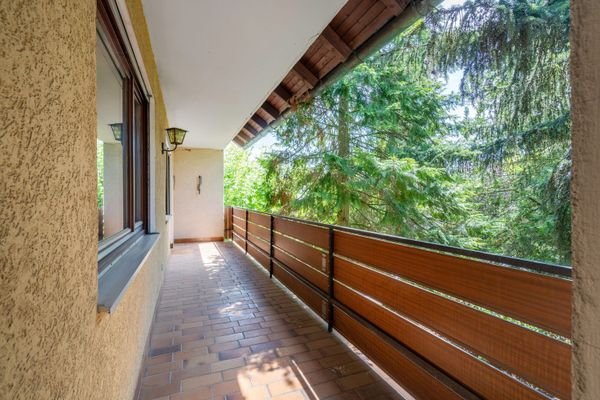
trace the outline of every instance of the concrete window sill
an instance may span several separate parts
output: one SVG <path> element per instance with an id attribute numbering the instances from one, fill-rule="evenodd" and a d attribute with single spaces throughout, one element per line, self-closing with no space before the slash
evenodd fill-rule
<path id="1" fill-rule="evenodd" d="M 112 313 L 115 309 L 126 291 L 156 245 L 161 234 L 156 233 L 143 235 L 112 264 L 100 277 L 98 283 L 98 313 Z"/>

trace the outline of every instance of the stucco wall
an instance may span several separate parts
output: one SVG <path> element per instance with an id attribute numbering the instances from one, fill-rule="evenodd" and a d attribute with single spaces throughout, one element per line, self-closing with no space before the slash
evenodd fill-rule
<path id="1" fill-rule="evenodd" d="M 210 240 L 223 237 L 224 224 L 223 219 L 223 198 L 224 194 L 223 183 L 223 151 L 207 149 L 179 149 L 174 155 L 174 218 L 175 240 L 187 239 L 192 240 Z M 198 176 L 202 176 L 201 194 L 197 191 Z"/>
<path id="2" fill-rule="evenodd" d="M 600 3 L 596 0 L 572 0 L 572 41 L 573 129 L 573 264 L 575 276 L 574 287 L 573 326 L 574 351 L 573 356 L 573 398 L 579 400 L 596 400 L 600 398 L 600 111 Z"/>
<path id="3" fill-rule="evenodd" d="M 129 288 L 114 314 L 98 315 L 96 311 L 97 273 L 96 154 L 95 55 L 96 43 L 95 22 L 96 0 L 33 0 L 25 2 L 0 0 L 0 310 L 0 397 L 4 399 L 129 399 L 133 396 L 142 354 L 163 274 L 162 269 L 168 252 L 164 224 L 164 162 L 159 156 L 156 163 L 156 218 L 161 240 Z M 152 54 L 139 0 L 129 0 L 128 4 L 150 80 L 156 104 L 156 131 L 159 144 L 167 121 Z"/>

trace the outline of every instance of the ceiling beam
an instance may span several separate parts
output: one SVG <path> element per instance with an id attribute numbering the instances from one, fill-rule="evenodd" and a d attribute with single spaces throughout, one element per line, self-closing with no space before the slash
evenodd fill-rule
<path id="1" fill-rule="evenodd" d="M 263 118 L 256 114 L 255 114 L 250 118 L 256 123 L 263 129 L 267 128 L 269 125 Z"/>
<path id="2" fill-rule="evenodd" d="M 279 97 L 285 102 L 287 103 L 292 96 L 292 93 L 282 84 L 280 84 L 275 88 L 274 93 Z"/>
<path id="3" fill-rule="evenodd" d="M 396 16 L 401 14 L 409 3 L 409 0 L 379 0 L 390 10 L 391 14 L 392 14 Z"/>
<path id="4" fill-rule="evenodd" d="M 246 142 L 253 139 L 255 137 L 243 129 L 238 133 L 238 137 L 239 137 Z"/>
<path id="5" fill-rule="evenodd" d="M 240 146 L 244 147 L 243 146 L 246 144 L 246 141 L 245 141 L 241 138 L 239 134 L 235 137 L 234 137 L 233 141 Z"/>
<path id="6" fill-rule="evenodd" d="M 266 101 L 261 105 L 261 109 L 262 109 L 268 114 L 275 119 L 276 119 L 280 116 L 280 112 L 272 105 L 267 101 Z"/>
<path id="7" fill-rule="evenodd" d="M 319 80 L 300 60 L 293 68 L 293 71 L 297 73 L 306 83 L 311 89 L 315 87 L 318 84 Z"/>
<path id="8" fill-rule="evenodd" d="M 256 136 L 258 133 L 258 131 L 253 127 L 249 124 L 248 123 L 244 125 L 243 129 L 245 129 L 251 136 L 252 137 Z"/>
<path id="9" fill-rule="evenodd" d="M 345 61 L 350 55 L 352 52 L 352 50 L 337 33 L 334 29 L 329 26 L 328 25 L 322 33 L 322 36 L 331 46 L 338 54 L 341 61 Z"/>

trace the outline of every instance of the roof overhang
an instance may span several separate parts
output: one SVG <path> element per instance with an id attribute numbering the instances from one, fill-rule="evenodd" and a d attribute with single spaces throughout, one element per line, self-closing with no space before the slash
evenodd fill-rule
<path id="1" fill-rule="evenodd" d="M 239 145 L 247 146 L 255 141 L 265 133 L 269 127 L 276 126 L 297 103 L 308 100 L 330 84 L 336 81 L 358 64 L 383 46 L 396 35 L 408 28 L 439 4 L 442 0 L 349 0 L 318 37 L 280 83 L 257 109 L 233 140 Z"/>
<path id="2" fill-rule="evenodd" d="M 278 87 L 281 82 L 345 4 L 347 0 L 217 0 L 144 0 L 143 4 L 170 124 L 189 130 L 184 145 L 188 147 L 222 149 L 239 133 L 251 118 L 262 128 L 263 121 L 257 120 L 255 112 Z"/>

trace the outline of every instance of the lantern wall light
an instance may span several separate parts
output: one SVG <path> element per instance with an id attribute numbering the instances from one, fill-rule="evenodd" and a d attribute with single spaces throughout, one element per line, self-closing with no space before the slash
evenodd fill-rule
<path id="1" fill-rule="evenodd" d="M 166 147 L 164 143 L 165 142 L 161 143 L 162 153 L 175 151 L 177 149 L 178 145 L 182 145 L 187 131 L 180 128 L 173 127 L 166 129 L 170 144 L 176 146 L 173 148 Z"/>
<path id="2" fill-rule="evenodd" d="M 122 138 L 122 135 L 123 123 L 111 123 L 113 124 L 109 124 L 109 125 L 111 129 L 115 140 L 119 142 L 121 142 Z"/>

